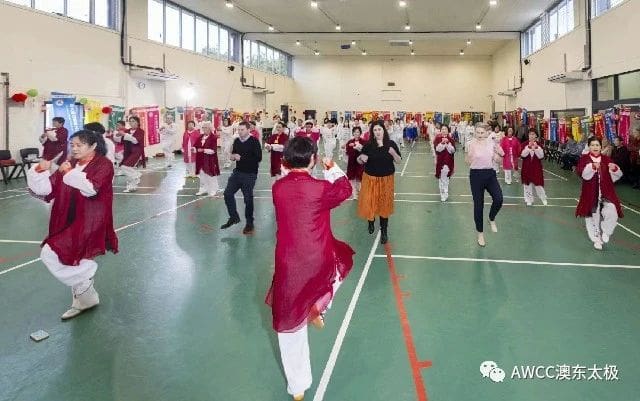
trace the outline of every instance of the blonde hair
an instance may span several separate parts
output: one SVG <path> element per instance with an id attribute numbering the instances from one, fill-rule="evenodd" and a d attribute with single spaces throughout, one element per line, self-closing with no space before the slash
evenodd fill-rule
<path id="1" fill-rule="evenodd" d="M 201 123 L 200 128 L 210 128 L 208 129 L 212 130 L 212 123 L 207 121 L 205 121 Z"/>

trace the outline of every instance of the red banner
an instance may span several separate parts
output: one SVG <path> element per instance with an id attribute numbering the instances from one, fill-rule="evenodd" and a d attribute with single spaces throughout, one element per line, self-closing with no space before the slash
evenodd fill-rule
<path id="1" fill-rule="evenodd" d="M 145 146 L 154 145 L 160 143 L 159 122 L 160 118 L 160 111 L 158 106 L 146 106 L 142 107 L 138 107 L 130 109 L 130 114 L 137 116 L 140 120 L 140 128 L 146 133 L 145 142 Z"/>

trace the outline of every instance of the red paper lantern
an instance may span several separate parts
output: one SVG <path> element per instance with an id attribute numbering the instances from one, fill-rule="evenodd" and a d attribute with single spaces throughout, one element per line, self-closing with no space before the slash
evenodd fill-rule
<path id="1" fill-rule="evenodd" d="M 110 114 L 112 112 L 112 108 L 108 106 L 106 106 L 102 108 L 102 113 L 105 114 Z"/>
<path id="2" fill-rule="evenodd" d="M 13 95 L 12 95 L 11 99 L 15 102 L 19 103 L 23 103 L 27 100 L 28 96 L 24 93 L 17 93 Z"/>

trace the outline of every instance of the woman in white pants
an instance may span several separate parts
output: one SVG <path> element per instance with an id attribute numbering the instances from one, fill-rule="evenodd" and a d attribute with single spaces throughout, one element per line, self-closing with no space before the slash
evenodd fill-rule
<path id="1" fill-rule="evenodd" d="M 136 115 L 129 118 L 130 129 L 123 136 L 115 137 L 124 143 L 123 159 L 120 168 L 123 173 L 126 177 L 126 188 L 123 192 L 127 193 L 136 191 L 140 181 L 141 173 L 136 170 L 137 163 L 144 157 L 144 131 L 139 128 L 139 119 Z"/>
<path id="2" fill-rule="evenodd" d="M 453 137 L 449 134 L 449 129 L 447 125 L 443 125 L 439 134 L 436 135 L 434 139 L 434 145 L 436 156 L 436 171 L 435 175 L 439 181 L 439 185 L 441 200 L 443 202 L 447 201 L 449 194 L 449 182 L 454 170 L 454 159 L 455 147 Z"/>
<path id="3" fill-rule="evenodd" d="M 161 145 L 163 150 L 165 163 L 165 167 L 169 168 L 173 166 L 174 160 L 174 156 L 173 149 L 177 132 L 177 126 L 174 121 L 174 117 L 173 114 L 166 114 L 165 118 L 165 122 L 160 129 Z"/>
<path id="4" fill-rule="evenodd" d="M 220 173 L 217 151 L 217 142 L 218 138 L 217 134 L 212 132 L 212 123 L 207 121 L 201 124 L 201 136 L 196 140 L 194 145 L 196 156 L 196 173 L 199 178 L 200 184 L 199 191 L 195 194 L 198 196 L 205 195 L 214 196 L 220 191 L 218 180 Z"/>
<path id="5" fill-rule="evenodd" d="M 330 119 L 324 127 L 322 127 L 321 132 L 324 148 L 325 157 L 333 160 L 333 154 L 335 150 L 336 145 L 336 141 L 337 129 L 336 130 L 337 123 L 337 119 Z"/>
<path id="6" fill-rule="evenodd" d="M 41 260 L 56 279 L 72 289 L 72 306 L 60 317 L 64 320 L 70 319 L 99 304 L 99 296 L 94 287 L 94 278 L 98 265 L 93 259 L 109 250 L 116 254 L 118 250 L 118 240 L 113 227 L 113 192 L 112 183 L 114 171 L 112 162 L 106 158 L 106 148 L 104 140 L 100 134 L 87 130 L 82 130 L 73 135 L 71 141 L 72 160 L 62 163 L 56 172 L 50 173 L 51 162 L 44 160 L 30 169 L 27 174 L 27 181 L 31 194 L 52 204 L 48 235 L 43 242 Z"/>
<path id="7" fill-rule="evenodd" d="M 231 123 L 230 117 L 223 120 L 223 125 L 221 129 L 221 144 L 222 156 L 223 168 L 230 168 L 231 164 L 231 151 L 234 139 L 235 127 Z"/>
<path id="8" fill-rule="evenodd" d="M 601 153 L 603 143 L 596 137 L 591 137 L 588 141 L 589 153 L 582 155 L 575 170 L 582 180 L 582 187 L 579 202 L 575 213 L 577 217 L 584 217 L 588 235 L 596 250 L 602 250 L 603 244 L 607 244 L 617 225 L 617 220 L 623 216 L 620 202 L 615 190 L 614 183 L 622 177 L 622 170 L 607 156 Z"/>

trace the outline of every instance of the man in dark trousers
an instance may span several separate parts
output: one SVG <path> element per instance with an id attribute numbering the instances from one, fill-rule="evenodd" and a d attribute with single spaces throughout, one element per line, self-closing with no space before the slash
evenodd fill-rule
<path id="1" fill-rule="evenodd" d="M 248 122 L 241 122 L 237 130 L 239 137 L 235 139 L 232 148 L 230 160 L 236 161 L 236 166 L 228 180 L 224 194 L 225 203 L 230 217 L 226 224 L 221 226 L 221 229 L 226 229 L 240 222 L 240 218 L 238 214 L 235 199 L 235 194 L 240 190 L 242 191 L 245 204 L 245 211 L 246 225 L 243 230 L 243 234 L 248 235 L 254 233 L 254 206 L 253 191 L 257 177 L 259 164 L 262 159 L 262 151 L 260 143 L 257 139 L 250 135 L 250 126 Z"/>

